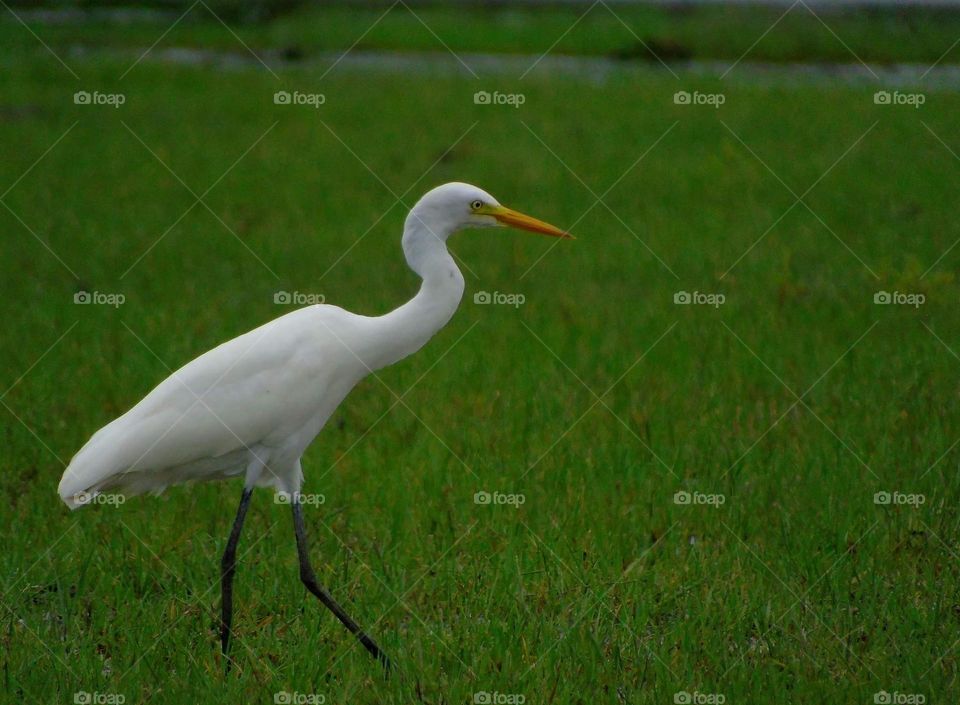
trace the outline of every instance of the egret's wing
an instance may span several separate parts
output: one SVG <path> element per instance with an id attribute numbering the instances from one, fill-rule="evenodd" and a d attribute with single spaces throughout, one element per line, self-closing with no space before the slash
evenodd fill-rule
<path id="1" fill-rule="evenodd" d="M 303 424 L 337 370 L 329 354 L 330 334 L 304 324 L 311 320 L 303 308 L 212 349 L 170 375 L 131 410 L 97 432 L 73 458 L 61 481 L 59 491 L 64 500 L 97 487 L 116 475 L 133 472 L 159 473 L 163 470 L 280 442 Z"/>

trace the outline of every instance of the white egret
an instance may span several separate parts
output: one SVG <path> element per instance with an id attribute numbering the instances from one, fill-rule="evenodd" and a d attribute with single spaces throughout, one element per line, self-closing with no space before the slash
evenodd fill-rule
<path id="1" fill-rule="evenodd" d="M 291 498 L 301 580 L 363 644 L 372 656 L 389 666 L 386 655 L 318 582 L 309 561 L 300 497 L 302 479 L 301 456 L 349 391 L 367 374 L 403 359 L 421 348 L 455 313 L 464 291 L 464 279 L 446 247 L 446 239 L 457 230 L 470 227 L 510 226 L 561 238 L 572 237 L 554 226 L 505 207 L 485 191 L 465 183 L 449 183 L 430 190 L 412 208 L 405 221 L 402 244 L 408 266 L 423 279 L 418 293 L 408 302 L 385 315 L 373 317 L 355 314 L 327 304 L 300 308 L 208 351 L 172 374 L 129 411 L 97 431 L 75 455 L 63 475 L 57 491 L 72 510 L 107 492 L 131 495 L 147 491 L 160 492 L 171 484 L 197 480 L 221 480 L 243 475 L 245 487 L 221 563 L 221 648 L 227 658 L 232 622 L 232 583 L 236 565 L 236 548 L 254 487 L 272 487 Z"/>

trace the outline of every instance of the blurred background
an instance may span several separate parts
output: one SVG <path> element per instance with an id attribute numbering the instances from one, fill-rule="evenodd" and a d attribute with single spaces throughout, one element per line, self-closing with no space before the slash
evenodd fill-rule
<path id="1" fill-rule="evenodd" d="M 22 19 L 44 26 L 43 39 L 64 48 L 136 46 L 140 40 L 150 44 L 158 38 L 152 28 L 168 29 L 177 20 L 176 40 L 168 45 L 239 49 L 222 35 L 222 21 L 241 26 L 243 39 L 259 50 L 290 60 L 306 60 L 323 50 L 401 50 L 442 51 L 444 43 L 454 50 L 533 54 L 550 49 L 553 55 L 598 55 L 623 61 L 752 60 L 849 63 L 858 56 L 865 61 L 888 63 L 943 60 L 955 39 L 957 3 L 949 0 L 840 0 L 725 2 L 719 0 L 639 2 L 635 0 L 519 0 L 513 3 L 496 0 L 333 0 L 327 3 L 313 0 L 152 0 L 136 3 L 108 0 L 52 0 L 8 3 Z M 10 40 L 20 39 L 21 32 L 11 32 Z M 8 15 L 6 22 L 18 23 Z"/>

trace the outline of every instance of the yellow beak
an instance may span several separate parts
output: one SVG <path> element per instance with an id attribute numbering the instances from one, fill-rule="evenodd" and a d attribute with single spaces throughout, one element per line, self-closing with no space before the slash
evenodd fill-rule
<path id="1" fill-rule="evenodd" d="M 479 213 L 492 216 L 502 225 L 555 237 L 567 239 L 574 239 L 572 235 L 550 224 L 530 216 L 503 206 L 486 206 L 478 211 Z"/>

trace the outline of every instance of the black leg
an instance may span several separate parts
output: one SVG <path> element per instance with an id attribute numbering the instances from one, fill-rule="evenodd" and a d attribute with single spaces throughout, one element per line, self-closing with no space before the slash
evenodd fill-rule
<path id="1" fill-rule="evenodd" d="M 318 582 L 309 561 L 307 544 L 301 506 L 295 493 L 291 500 L 299 559 L 301 580 L 310 592 L 314 594 L 326 607 L 330 609 L 346 628 L 355 635 L 368 652 L 375 658 L 389 671 L 390 667 L 390 660 L 380 648 L 346 613 L 328 592 Z"/>
<path id="2" fill-rule="evenodd" d="M 252 494 L 254 488 L 245 488 L 242 496 L 236 516 L 221 563 L 222 614 L 221 631 L 221 640 L 222 650 L 226 663 L 226 669 L 229 670 L 230 662 L 227 658 L 232 621 L 232 584 L 236 566 L 235 558 L 237 545 Z"/>

